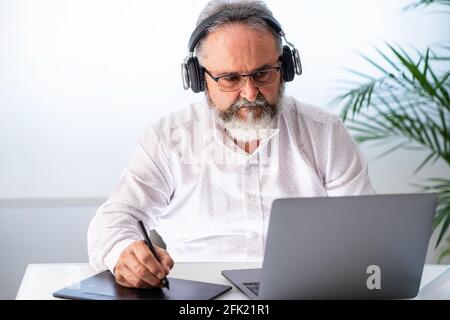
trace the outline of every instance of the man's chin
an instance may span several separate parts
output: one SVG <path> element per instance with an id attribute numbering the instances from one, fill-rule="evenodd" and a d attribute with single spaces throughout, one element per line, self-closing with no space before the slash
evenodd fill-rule
<path id="1" fill-rule="evenodd" d="M 243 119 L 239 118 L 239 119 L 234 121 L 230 126 L 234 128 L 247 129 L 256 129 L 260 128 L 259 121 L 260 123 L 260 117 L 257 118 L 252 120 L 247 119 Z"/>
<path id="2" fill-rule="evenodd" d="M 239 122 L 242 122 L 242 124 L 245 124 L 251 121 L 257 121 L 261 120 L 262 115 L 263 111 L 262 108 L 258 107 L 242 107 L 238 110 L 237 114 Z"/>
<path id="3" fill-rule="evenodd" d="M 251 119 L 245 119 L 235 118 L 234 121 L 229 122 L 225 127 L 225 128 L 229 128 L 243 130 L 257 130 L 271 128 L 273 127 L 273 124 L 268 122 L 269 121 L 263 121 L 262 116 Z"/>

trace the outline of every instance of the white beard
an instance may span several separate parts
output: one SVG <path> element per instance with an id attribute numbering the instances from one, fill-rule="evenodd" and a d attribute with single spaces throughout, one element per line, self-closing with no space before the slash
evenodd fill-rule
<path id="1" fill-rule="evenodd" d="M 284 93 L 284 85 L 282 84 L 280 88 L 276 114 L 266 111 L 260 112 L 260 116 L 256 117 L 257 112 L 251 109 L 247 110 L 246 117 L 244 121 L 236 117 L 230 121 L 225 121 L 218 110 L 214 105 L 207 92 L 206 91 L 206 96 L 209 107 L 214 116 L 216 122 L 221 128 L 225 130 L 228 136 L 240 142 L 247 142 L 264 139 L 270 137 L 278 131 L 278 118 L 282 108 L 283 102 L 282 104 Z M 249 103 L 240 101 L 243 107 L 248 107 Z"/>
<path id="2" fill-rule="evenodd" d="M 254 124 L 250 126 L 246 123 L 242 123 L 242 126 L 240 121 L 237 123 L 238 125 L 233 126 L 234 123 L 221 124 L 224 128 L 228 136 L 240 142 L 246 142 L 258 140 L 262 140 L 271 136 L 278 131 L 278 123 L 277 119 L 274 119 L 268 123 Z"/>

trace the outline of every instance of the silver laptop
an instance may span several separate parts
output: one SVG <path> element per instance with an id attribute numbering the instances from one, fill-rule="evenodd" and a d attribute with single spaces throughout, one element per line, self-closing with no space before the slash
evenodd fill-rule
<path id="1" fill-rule="evenodd" d="M 262 269 L 226 270 L 221 274 L 251 299 L 391 299 L 415 297 L 418 293 L 438 198 L 437 194 L 397 194 L 341 197 L 277 199 L 273 201 Z"/>

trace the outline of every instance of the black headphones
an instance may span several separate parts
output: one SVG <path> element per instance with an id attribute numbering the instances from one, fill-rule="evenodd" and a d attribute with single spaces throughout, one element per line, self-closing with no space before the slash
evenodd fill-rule
<path id="1" fill-rule="evenodd" d="M 181 66 L 181 70 L 183 86 L 185 90 L 191 89 L 196 93 L 205 91 L 205 73 L 204 68 L 200 66 L 198 58 L 194 56 L 194 50 L 199 41 L 205 34 L 208 28 L 215 22 L 218 17 L 222 16 L 225 11 L 222 11 L 211 16 L 206 19 L 195 29 L 190 38 L 188 47 L 189 53 L 185 59 Z M 284 82 L 289 82 L 293 80 L 295 76 L 295 74 L 300 75 L 302 74 L 302 69 L 300 57 L 298 51 L 295 46 L 286 40 L 285 34 L 280 24 L 275 18 L 269 17 L 264 17 L 268 14 L 261 12 L 264 21 L 282 37 L 288 45 L 284 45 L 280 59 L 282 76 Z M 257 13 L 258 9 L 252 12 Z"/>

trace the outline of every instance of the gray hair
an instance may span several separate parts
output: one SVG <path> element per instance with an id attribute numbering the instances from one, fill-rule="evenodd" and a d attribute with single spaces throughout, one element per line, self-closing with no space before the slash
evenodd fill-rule
<path id="1" fill-rule="evenodd" d="M 275 39 L 276 49 L 281 56 L 282 50 L 282 38 L 277 32 L 264 21 L 265 18 L 273 18 L 272 12 L 268 7 L 265 2 L 258 0 L 210 0 L 201 12 L 197 21 L 197 26 L 201 24 L 207 18 L 219 12 L 224 11 L 224 14 L 217 18 L 207 29 L 205 35 L 198 43 L 196 47 L 196 54 L 201 62 L 204 52 L 203 53 L 204 41 L 207 34 L 216 30 L 223 25 L 235 22 L 242 23 L 248 26 L 249 28 L 263 32 L 268 32 L 272 33 Z"/>

